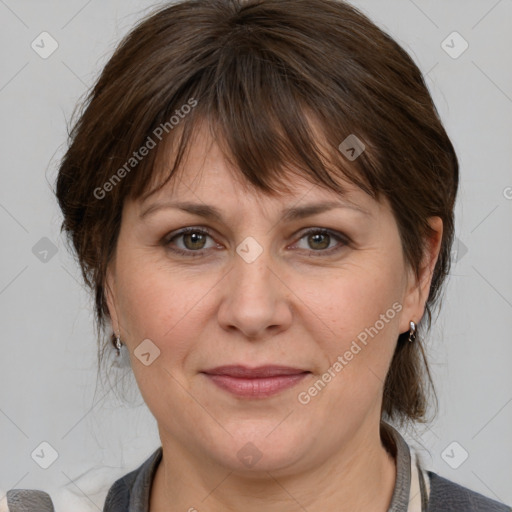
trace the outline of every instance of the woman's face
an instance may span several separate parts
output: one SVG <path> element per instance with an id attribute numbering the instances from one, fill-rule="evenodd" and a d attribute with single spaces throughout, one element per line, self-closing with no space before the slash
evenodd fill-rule
<path id="1" fill-rule="evenodd" d="M 110 266 L 108 303 L 115 329 L 119 326 L 121 337 L 129 349 L 132 366 L 141 394 L 157 421 L 162 443 L 207 463 L 242 471 L 297 471 L 325 461 L 335 453 L 378 431 L 384 381 L 399 334 L 409 330 L 409 320 L 420 321 L 440 241 L 432 244 L 421 283 L 416 282 L 404 262 L 398 228 L 387 203 L 377 202 L 358 188 L 348 185 L 344 197 L 298 178 L 293 181 L 292 194 L 272 198 L 244 187 L 228 167 L 218 148 L 201 131 L 185 163 L 184 174 L 144 201 L 125 203 L 115 259 Z M 294 376 L 241 380 L 234 376 L 213 377 L 205 372 L 228 364 L 252 368 L 270 365 L 293 368 Z M 330 203 L 330 207 L 312 214 L 297 215 L 305 208 Z M 196 204 L 196 214 L 170 205 L 178 203 Z M 208 207 L 220 215 L 205 215 Z M 188 235 L 180 232 L 185 228 L 194 228 Z M 296 215 L 284 215 L 290 208 Z"/>

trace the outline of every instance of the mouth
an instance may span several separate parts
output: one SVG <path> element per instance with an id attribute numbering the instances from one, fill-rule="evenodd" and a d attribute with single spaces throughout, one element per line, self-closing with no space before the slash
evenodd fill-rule
<path id="1" fill-rule="evenodd" d="M 251 368 L 239 365 L 226 366 L 218 367 L 201 372 L 213 383 L 219 388 L 236 396 L 246 398 L 264 398 L 272 396 L 294 386 L 304 379 L 311 372 L 307 370 L 291 367 L 270 365 Z"/>

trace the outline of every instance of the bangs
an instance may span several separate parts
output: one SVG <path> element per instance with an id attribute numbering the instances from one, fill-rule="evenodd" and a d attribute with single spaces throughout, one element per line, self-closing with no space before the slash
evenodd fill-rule
<path id="1" fill-rule="evenodd" d="M 326 83 L 320 88 L 314 87 L 316 79 L 297 57 L 297 67 L 289 67 L 291 47 L 281 49 L 287 55 L 287 63 L 280 59 L 278 41 L 272 41 L 272 52 L 267 50 L 255 31 L 239 30 L 229 43 L 224 44 L 215 59 L 215 66 L 204 67 L 185 83 L 172 102 L 156 116 L 158 122 L 168 118 L 182 106 L 194 99 L 198 104 L 159 143 L 153 159 L 133 173 L 129 195 L 131 199 L 145 198 L 157 191 L 183 170 L 183 160 L 188 151 L 194 151 L 194 135 L 203 124 L 207 126 L 211 140 L 218 145 L 225 159 L 239 174 L 243 181 L 257 189 L 272 195 L 290 191 L 288 186 L 295 175 L 312 183 L 344 194 L 343 182 L 353 183 L 374 198 L 378 197 L 378 187 L 375 181 L 375 163 L 370 155 L 370 142 L 345 112 L 346 104 L 338 101 L 336 108 L 339 115 L 332 117 L 334 98 L 340 97 L 340 90 L 326 95 Z M 367 150 L 352 162 L 339 150 L 339 145 L 350 135 L 355 133 L 364 143 Z M 158 126 L 155 121 L 148 132 L 154 131 Z"/>

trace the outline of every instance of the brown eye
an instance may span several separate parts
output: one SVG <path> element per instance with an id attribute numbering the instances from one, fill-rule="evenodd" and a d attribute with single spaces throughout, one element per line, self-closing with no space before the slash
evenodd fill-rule
<path id="1" fill-rule="evenodd" d="M 299 249 L 303 249 L 307 251 L 312 255 L 318 256 L 331 254 L 340 250 L 350 242 L 347 237 L 339 233 L 324 229 L 313 229 L 303 234 L 300 240 L 305 240 L 307 246 L 299 247 Z"/>
<path id="2" fill-rule="evenodd" d="M 329 234 L 325 233 L 316 233 L 314 234 L 308 235 L 308 243 L 314 250 L 321 249 L 325 249 L 329 247 L 330 242 L 331 238 Z"/>
<path id="3" fill-rule="evenodd" d="M 207 240 L 212 238 L 209 232 L 203 228 L 187 228 L 175 233 L 173 233 L 165 238 L 162 243 L 165 247 L 171 251 L 181 255 L 192 256 L 200 256 L 208 249 L 216 245 L 214 243 L 207 248 Z"/>
<path id="4" fill-rule="evenodd" d="M 192 233 L 187 233 L 180 235 L 187 249 L 193 250 L 202 249 L 204 248 L 206 237 L 209 236 L 199 232 L 190 232 Z"/>

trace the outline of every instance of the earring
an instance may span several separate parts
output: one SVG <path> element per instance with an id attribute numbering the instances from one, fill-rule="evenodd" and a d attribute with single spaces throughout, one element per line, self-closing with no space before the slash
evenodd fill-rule
<path id="1" fill-rule="evenodd" d="M 416 337 L 416 324 L 412 321 L 410 321 L 410 328 L 408 341 L 412 343 L 413 342 L 415 341 Z"/>
<path id="2" fill-rule="evenodd" d="M 120 356 L 120 352 L 122 345 L 120 338 L 120 334 L 119 332 L 116 336 L 115 334 L 115 347 L 117 351 L 117 356 Z"/>

